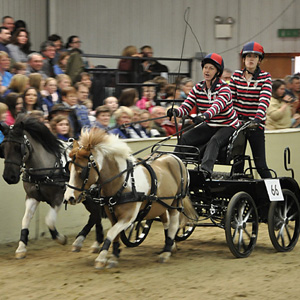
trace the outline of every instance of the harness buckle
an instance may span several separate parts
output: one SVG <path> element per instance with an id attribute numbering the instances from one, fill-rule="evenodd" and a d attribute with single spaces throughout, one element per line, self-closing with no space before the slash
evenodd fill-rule
<path id="1" fill-rule="evenodd" d="M 113 197 L 110 197 L 108 201 L 109 205 L 112 206 L 116 205 L 117 201 L 116 200 L 115 201 Z M 114 202 L 112 201 L 114 200 Z"/>
<path id="2" fill-rule="evenodd" d="M 123 186 L 123 188 L 126 188 L 127 186 L 127 181 L 124 181 Z"/>

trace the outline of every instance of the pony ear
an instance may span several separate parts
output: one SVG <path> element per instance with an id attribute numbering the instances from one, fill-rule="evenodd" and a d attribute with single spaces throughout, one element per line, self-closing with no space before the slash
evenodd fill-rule
<path id="1" fill-rule="evenodd" d="M 79 146 L 79 145 L 77 141 L 78 140 L 73 140 L 73 149 L 76 148 L 80 147 Z"/>
<path id="2" fill-rule="evenodd" d="M 10 129 L 10 128 L 6 123 L 2 122 L 0 122 L 0 129 L 5 137 L 8 133 Z"/>

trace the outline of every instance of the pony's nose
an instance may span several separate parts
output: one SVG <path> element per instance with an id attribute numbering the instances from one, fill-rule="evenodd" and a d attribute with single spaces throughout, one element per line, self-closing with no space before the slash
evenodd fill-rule
<path id="1" fill-rule="evenodd" d="M 71 196 L 70 196 L 68 200 L 68 203 L 72 204 L 70 205 L 75 205 L 76 204 L 75 197 Z"/>
<path id="2" fill-rule="evenodd" d="M 7 176 L 3 175 L 4 180 L 9 184 L 15 184 L 19 182 L 19 177 L 15 176 L 16 175 Z"/>

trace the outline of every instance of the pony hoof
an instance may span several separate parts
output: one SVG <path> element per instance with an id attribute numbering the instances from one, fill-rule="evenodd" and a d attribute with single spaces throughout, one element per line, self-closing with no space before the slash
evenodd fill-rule
<path id="1" fill-rule="evenodd" d="M 108 262 L 108 263 L 106 267 L 108 269 L 114 268 L 118 266 L 118 262 L 116 261 L 112 261 Z"/>
<path id="2" fill-rule="evenodd" d="M 103 262 L 96 261 L 95 264 L 95 269 L 100 270 L 106 269 L 105 268 L 106 264 Z"/>
<path id="3" fill-rule="evenodd" d="M 63 235 L 56 238 L 57 243 L 61 244 L 62 245 L 66 245 L 67 243 L 67 237 Z"/>
<path id="4" fill-rule="evenodd" d="M 75 252 L 80 252 L 81 251 L 81 247 L 79 246 L 72 246 L 72 250 L 70 251 Z"/>
<path id="5" fill-rule="evenodd" d="M 24 259 L 26 256 L 26 252 L 19 252 L 15 254 L 15 258 L 18 259 Z"/>
<path id="6" fill-rule="evenodd" d="M 165 263 L 170 259 L 171 253 L 169 252 L 163 252 L 163 253 L 159 255 L 159 263 Z"/>
<path id="7" fill-rule="evenodd" d="M 90 253 L 99 253 L 101 248 L 100 247 L 96 248 L 98 247 L 91 247 L 90 249 Z"/>

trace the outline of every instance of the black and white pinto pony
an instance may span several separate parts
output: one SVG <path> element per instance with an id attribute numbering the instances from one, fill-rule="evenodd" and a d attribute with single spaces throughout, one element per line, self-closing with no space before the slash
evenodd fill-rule
<path id="1" fill-rule="evenodd" d="M 69 180 L 64 168 L 65 163 L 64 158 L 65 149 L 62 144 L 49 130 L 44 124 L 32 117 L 21 114 L 17 119 L 14 126 L 8 126 L 5 124 L 0 124 L 0 129 L 3 133 L 5 137 L 0 147 L 0 157 L 4 158 L 4 165 L 3 178 L 9 184 L 18 184 L 22 172 L 23 186 L 26 193 L 25 208 L 25 213 L 22 220 L 22 228 L 18 247 L 16 251 L 16 258 L 20 259 L 26 257 L 27 247 L 29 232 L 29 224 L 40 202 L 47 202 L 50 206 L 50 210 L 46 216 L 45 221 L 54 240 L 63 245 L 67 244 L 67 238 L 58 232 L 55 226 L 58 212 L 62 206 L 65 189 L 65 183 Z M 98 238 L 94 245 L 94 252 L 98 252 L 103 239 L 103 235 L 99 209 L 92 200 L 88 200 L 85 206 L 91 213 L 88 223 L 77 236 L 73 246 L 73 251 L 79 251 L 82 245 L 83 240 L 95 224 Z"/>
<path id="2" fill-rule="evenodd" d="M 91 185 L 97 184 L 99 191 L 98 198 L 104 207 L 107 215 L 113 225 L 108 231 L 99 255 L 96 259 L 95 265 L 97 269 L 109 268 L 117 265 L 120 252 L 119 236 L 120 232 L 127 229 L 137 218 L 141 214 L 144 219 L 153 219 L 160 216 L 163 221 L 165 216 L 169 216 L 163 223 L 165 231 L 165 245 L 159 257 L 159 262 L 165 262 L 171 257 L 171 251 L 174 246 L 174 239 L 180 225 L 180 212 L 184 211 L 185 215 L 196 221 L 197 215 L 187 194 L 189 179 L 188 171 L 183 163 L 177 156 L 170 154 L 159 155 L 155 154 L 141 162 L 136 160 L 130 153 L 130 149 L 126 142 L 113 135 L 109 135 L 99 128 L 93 128 L 88 132 L 82 132 L 79 141 L 73 143 L 73 148 L 70 153 L 71 162 L 69 167 L 70 173 L 70 179 L 65 194 L 65 198 L 70 204 L 75 204 L 85 200 Z M 108 259 L 108 249 L 113 242 L 112 256 Z"/>

